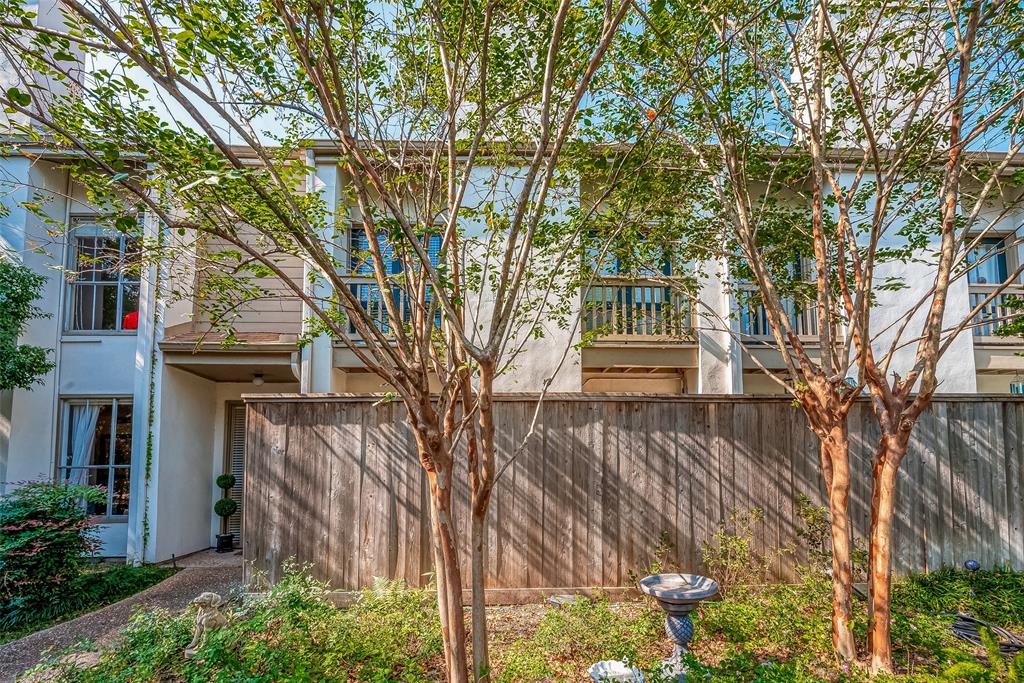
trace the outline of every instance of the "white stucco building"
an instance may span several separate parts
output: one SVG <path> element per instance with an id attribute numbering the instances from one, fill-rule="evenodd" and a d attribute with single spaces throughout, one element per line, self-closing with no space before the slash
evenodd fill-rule
<path id="1" fill-rule="evenodd" d="M 53 316 L 31 322 L 23 341 L 52 349 L 56 367 L 38 386 L 0 396 L 0 480 L 6 488 L 24 480 L 59 478 L 108 486 L 108 500 L 93 509 L 102 522 L 105 555 L 153 562 L 209 547 L 220 527 L 212 506 L 220 494 L 213 481 L 222 472 L 235 472 L 242 480 L 245 431 L 241 395 L 262 392 L 378 392 L 385 389 L 376 376 L 365 371 L 350 350 L 321 337 L 300 351 L 296 343 L 304 322 L 300 301 L 288 295 L 250 305 L 235 325 L 242 344 L 223 349 L 215 337 L 197 343 L 204 329 L 202 313 L 189 300 L 170 302 L 156 295 L 156 268 L 132 273 L 130 240 L 95 225 L 95 213 L 72 182 L 60 156 L 39 151 L 0 159 L 0 199 L 8 210 L 0 219 L 0 239 L 6 252 L 48 277 L 40 307 Z M 527 346 L 514 371 L 501 381 L 502 391 L 532 391 L 556 369 L 563 348 L 571 348 L 552 387 L 556 391 L 675 393 L 770 393 L 778 390 L 749 359 L 754 352 L 772 367 L 771 350 L 741 347 L 730 333 L 697 319 L 685 340 L 666 318 L 681 307 L 664 283 L 621 280 L 611 275 L 579 294 L 579 305 L 600 303 L 582 316 L 581 329 L 613 322 L 612 331 L 583 350 L 572 348 L 581 333 L 548 322 L 545 338 Z M 941 365 L 940 393 L 1022 392 L 1024 373 L 1024 340 L 993 336 L 994 325 L 983 325 L 961 335 Z M 1005 280 L 1024 256 L 1016 246 L 955 283 L 949 302 L 950 317 L 964 313 L 993 283 Z M 712 264 L 702 283 L 702 305 L 729 319 L 734 332 L 755 336 L 766 332 L 756 312 L 740 313 Z M 315 157 L 317 185 L 341 215 L 338 166 L 327 154 Z M 1019 235 L 1024 218 L 1011 213 L 985 248 Z M 910 298 L 906 290 L 881 301 L 877 316 L 896 315 Z M 812 312 L 793 312 L 796 327 L 810 336 L 816 331 Z M 23 203 L 42 199 L 46 220 L 24 208 Z M 302 278 L 304 266 L 297 260 L 283 264 L 291 277 Z M 907 273 L 909 283 L 931 281 L 922 265 L 920 273 Z M 70 229 L 56 232 L 48 220 Z"/>

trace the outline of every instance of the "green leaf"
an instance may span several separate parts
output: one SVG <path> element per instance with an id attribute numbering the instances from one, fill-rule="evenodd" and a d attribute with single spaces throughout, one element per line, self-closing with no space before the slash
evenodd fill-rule
<path id="1" fill-rule="evenodd" d="M 11 87 L 6 92 L 7 98 L 20 106 L 25 107 L 31 103 L 31 98 L 29 94 L 20 90 L 16 87 Z"/>

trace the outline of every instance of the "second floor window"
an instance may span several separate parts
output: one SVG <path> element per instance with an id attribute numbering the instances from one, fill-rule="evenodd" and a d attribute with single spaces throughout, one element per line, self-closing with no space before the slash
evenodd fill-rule
<path id="1" fill-rule="evenodd" d="M 973 284 L 1001 284 L 1005 282 L 1008 276 L 1008 264 L 1006 244 L 1002 238 L 986 238 L 979 241 L 968 253 L 966 259 L 968 269 L 968 283 Z"/>
<path id="2" fill-rule="evenodd" d="M 669 246 L 660 244 L 649 244 L 641 237 L 637 244 L 630 245 L 626 239 L 609 241 L 597 231 L 592 231 L 588 234 L 585 252 L 586 264 L 598 277 L 644 279 L 674 275 L 673 260 Z"/>
<path id="3" fill-rule="evenodd" d="M 361 225 L 351 227 L 350 238 L 349 271 L 353 279 L 348 287 L 364 309 L 368 311 L 380 329 L 388 331 L 390 324 L 383 296 L 388 296 L 401 313 L 402 318 L 408 320 L 411 314 L 409 297 L 400 276 L 405 275 L 406 263 L 410 263 L 415 270 L 419 270 L 415 255 L 403 260 L 383 234 L 378 234 L 377 238 L 382 260 L 382 268 L 390 286 L 384 289 L 384 295 L 376 282 L 366 282 L 374 277 L 374 265 L 367 231 Z M 423 238 L 431 265 L 437 268 L 439 264 L 441 243 L 441 234 L 430 234 Z M 434 315 L 435 325 L 439 326 L 441 322 L 441 312 L 438 308 Z M 425 294 L 426 303 L 431 301 L 431 288 L 428 284 Z M 350 333 L 356 329 L 350 323 Z"/>
<path id="4" fill-rule="evenodd" d="M 80 217 L 72 220 L 70 268 L 74 278 L 70 283 L 69 312 L 66 328 L 70 331 L 135 331 L 138 326 L 139 281 L 139 256 L 136 239 L 109 228 L 91 223 L 92 218 Z"/>
<path id="5" fill-rule="evenodd" d="M 374 267 L 367 232 L 363 227 L 355 226 L 351 230 L 350 247 L 351 251 L 350 264 L 350 271 L 353 276 L 374 277 Z M 384 235 L 378 235 L 378 243 L 383 262 L 384 270 L 386 275 L 397 275 L 402 274 L 404 267 L 401 257 L 395 253 L 394 249 Z M 431 264 L 436 268 L 439 263 L 439 256 L 441 244 L 441 234 L 431 234 L 424 239 Z M 416 262 L 414 255 L 411 261 Z"/>

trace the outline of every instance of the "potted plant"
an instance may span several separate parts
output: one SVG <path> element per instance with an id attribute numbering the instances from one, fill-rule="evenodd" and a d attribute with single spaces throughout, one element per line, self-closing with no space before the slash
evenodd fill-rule
<path id="1" fill-rule="evenodd" d="M 237 502 L 228 496 L 228 491 L 235 486 L 236 480 L 232 474 L 222 474 L 216 478 L 216 484 L 222 491 L 222 498 L 215 503 L 214 510 L 221 519 L 221 532 L 217 537 L 216 551 L 220 553 L 233 551 L 234 546 L 234 534 L 227 530 L 228 518 L 237 512 L 238 506 Z"/>

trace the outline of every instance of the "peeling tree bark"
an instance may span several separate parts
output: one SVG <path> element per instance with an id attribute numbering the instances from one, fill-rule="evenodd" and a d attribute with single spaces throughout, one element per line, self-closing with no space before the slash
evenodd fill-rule
<path id="1" fill-rule="evenodd" d="M 844 420 L 841 424 L 833 427 L 821 447 L 827 453 L 831 466 L 831 484 L 828 488 L 829 506 L 831 525 L 832 567 L 832 636 L 834 649 L 839 657 L 846 661 L 855 661 L 857 657 L 856 645 L 852 629 L 852 534 L 848 509 L 850 486 L 849 445 L 847 424 Z"/>
<path id="2" fill-rule="evenodd" d="M 873 470 L 873 488 L 871 504 L 871 520 L 869 558 L 869 625 L 868 629 L 871 674 L 891 673 L 892 663 L 890 629 L 891 619 L 892 531 L 899 464 L 906 453 L 909 431 L 904 435 L 884 434 L 877 449 Z"/>

